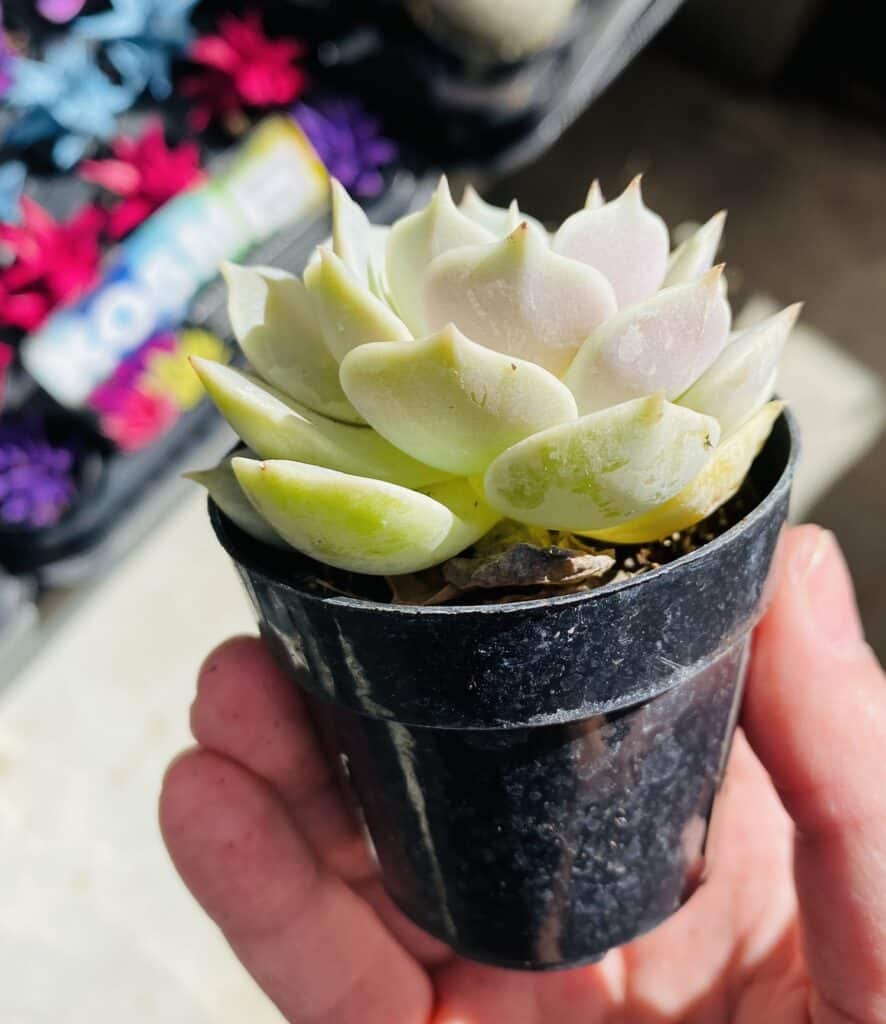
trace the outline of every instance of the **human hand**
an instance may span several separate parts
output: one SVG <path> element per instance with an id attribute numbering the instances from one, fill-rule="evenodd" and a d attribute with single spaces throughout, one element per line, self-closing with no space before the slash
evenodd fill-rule
<path id="1" fill-rule="evenodd" d="M 711 830 L 708 879 L 683 909 L 650 934 L 608 954 L 598 965 L 543 975 L 506 971 L 463 960 L 408 922 L 385 895 L 358 821 L 316 734 L 299 691 L 281 675 L 258 639 L 237 638 L 216 649 L 201 669 L 191 726 L 199 747 L 173 762 L 164 783 L 159 816 L 167 846 L 182 877 L 257 981 L 293 1024 L 824 1024 L 885 1024 L 886 1010 L 886 679 L 862 636 L 849 575 L 832 535 L 809 525 L 788 531 L 777 555 L 772 602 L 757 632 L 742 721 Z"/>

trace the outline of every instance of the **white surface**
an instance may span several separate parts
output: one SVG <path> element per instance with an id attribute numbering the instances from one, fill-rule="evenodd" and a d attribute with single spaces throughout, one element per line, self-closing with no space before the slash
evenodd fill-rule
<path id="1" fill-rule="evenodd" d="M 5 1024 L 228 1024 L 279 1024 L 280 1016 L 265 1000 L 178 880 L 166 856 L 156 823 L 156 801 L 163 770 L 171 757 L 190 742 L 187 724 L 197 668 L 210 647 L 230 634 L 254 628 L 235 574 L 207 526 L 204 497 L 196 492 L 111 578 L 96 589 L 17 680 L 0 695 L 0 1020 Z"/>

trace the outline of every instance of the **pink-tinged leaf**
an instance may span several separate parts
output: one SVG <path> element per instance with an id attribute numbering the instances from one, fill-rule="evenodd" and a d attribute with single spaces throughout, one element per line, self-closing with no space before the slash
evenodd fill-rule
<path id="1" fill-rule="evenodd" d="M 563 379 L 575 395 L 580 413 L 588 413 L 632 399 L 661 391 L 671 401 L 682 395 L 719 355 L 727 342 L 731 316 L 728 304 L 718 285 L 722 267 L 716 267 L 697 282 L 663 290 L 644 302 L 624 310 L 598 328 L 585 342 Z"/>
<path id="2" fill-rule="evenodd" d="M 644 205 L 638 176 L 618 198 L 602 206 L 595 206 L 601 197 L 593 191 L 589 198 L 591 205 L 569 217 L 554 236 L 553 249 L 558 253 L 596 268 L 608 279 L 614 290 L 620 309 L 644 300 L 659 288 L 664 280 L 669 252 L 668 230 L 663 220 Z"/>
<path id="3" fill-rule="evenodd" d="M 540 230 L 524 221 L 507 238 L 495 243 L 456 249 L 439 257 L 427 268 L 424 318 L 433 331 L 452 323 L 476 343 L 502 353 L 535 362 L 556 375 L 563 374 L 586 337 L 616 312 L 615 294 L 606 278 L 596 269 L 552 252 Z"/>

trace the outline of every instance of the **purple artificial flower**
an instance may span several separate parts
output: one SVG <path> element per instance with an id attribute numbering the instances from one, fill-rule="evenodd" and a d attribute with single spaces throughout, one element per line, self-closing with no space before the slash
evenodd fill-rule
<path id="1" fill-rule="evenodd" d="M 4 29 L 4 16 L 2 0 L 0 0 L 0 96 L 4 95 L 12 83 L 12 64 L 16 55 L 15 50 L 11 45 Z"/>
<path id="2" fill-rule="evenodd" d="M 398 150 L 396 143 L 381 134 L 379 120 L 367 112 L 358 99 L 349 98 L 330 98 L 311 105 L 300 103 L 293 108 L 293 117 L 305 133 L 331 176 L 335 178 L 354 196 L 360 198 L 371 198 L 381 193 L 385 185 L 381 169 L 397 160 Z"/>
<path id="3" fill-rule="evenodd" d="M 0 417 L 0 525 L 36 528 L 53 525 L 61 518 L 74 499 L 77 489 L 75 476 L 79 455 L 74 444 L 49 440 L 42 416 L 32 414 Z"/>

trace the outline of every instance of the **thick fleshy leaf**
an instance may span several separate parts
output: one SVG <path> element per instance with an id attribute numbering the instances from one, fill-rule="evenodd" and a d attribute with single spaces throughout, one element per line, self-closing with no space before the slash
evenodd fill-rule
<path id="1" fill-rule="evenodd" d="M 702 376 L 679 398 L 679 404 L 717 418 L 724 435 L 729 435 L 772 397 L 775 375 L 783 348 L 803 305 L 795 304 L 733 337 L 720 356 Z"/>
<path id="2" fill-rule="evenodd" d="M 444 253 L 459 247 L 488 243 L 494 240 L 494 234 L 474 221 L 454 205 L 445 176 L 443 177 L 428 206 L 423 210 L 400 219 L 392 228 L 388 238 L 386 258 L 387 279 L 396 310 L 415 336 L 425 336 L 430 330 L 424 317 L 423 286 L 425 272 L 432 260 Z"/>
<path id="3" fill-rule="evenodd" d="M 470 184 L 465 189 L 458 209 L 471 219 L 491 232 L 498 238 L 505 237 L 518 227 L 520 223 L 526 221 L 534 225 L 546 236 L 546 228 L 535 218 L 521 212 L 515 198 L 507 208 L 497 207 L 484 200 Z"/>
<path id="4" fill-rule="evenodd" d="M 717 421 L 664 401 L 660 394 L 632 401 L 538 433 L 504 452 L 491 464 L 484 477 L 484 490 L 489 503 L 506 517 L 547 528 L 586 532 L 610 527 L 642 515 L 679 493 L 702 470 L 719 438 Z"/>
<path id="5" fill-rule="evenodd" d="M 588 413 L 660 390 L 671 400 L 683 394 L 717 357 L 727 343 L 731 315 L 729 306 L 718 285 L 722 267 L 716 267 L 697 282 L 663 290 L 644 302 L 619 313 L 589 335 L 563 379 L 576 397 L 579 413 Z"/>
<path id="6" fill-rule="evenodd" d="M 233 330 L 243 352 L 258 375 L 284 393 L 316 411 L 345 422 L 360 423 L 361 419 L 342 391 L 338 377 L 338 366 L 325 343 L 314 310 L 313 301 L 298 278 L 270 267 L 246 267 L 227 263 L 221 267 L 228 287 L 228 311 Z"/>
<path id="7" fill-rule="evenodd" d="M 366 344 L 352 351 L 341 364 L 341 382 L 348 396 L 367 421 L 397 447 L 423 462 L 460 475 L 481 474 L 492 459 L 508 447 L 538 431 L 576 417 L 575 399 L 563 384 L 540 366 L 478 346 L 450 324 L 442 332 L 418 342 Z"/>
<path id="8" fill-rule="evenodd" d="M 784 404 L 774 400 L 763 407 L 715 450 L 709 462 L 695 478 L 673 498 L 642 516 L 611 529 L 590 532 L 594 538 L 616 544 L 630 544 L 654 541 L 689 528 L 707 517 L 732 497 L 740 488 L 754 460 L 771 432 L 772 427 L 782 410 Z"/>
<path id="9" fill-rule="evenodd" d="M 558 375 L 565 371 L 579 347 L 592 331 L 616 312 L 615 296 L 607 280 L 596 269 L 554 253 L 539 230 L 525 222 L 503 240 L 487 245 L 461 248 L 438 257 L 428 268 L 424 296 L 427 321 L 433 331 L 451 322 L 477 343 L 505 354 L 533 361 Z"/>
<path id="10" fill-rule="evenodd" d="M 324 341 L 332 355 L 340 362 L 350 350 L 368 341 L 402 341 L 411 338 L 409 330 L 384 302 L 377 297 L 350 272 L 341 259 L 329 250 L 321 250 L 319 261 L 306 268 L 304 278 L 306 287 L 312 298 Z"/>
<path id="11" fill-rule="evenodd" d="M 244 442 L 263 459 L 289 459 L 335 469 L 343 472 L 371 476 L 410 487 L 423 487 L 446 477 L 445 473 L 422 464 L 397 449 L 370 428 L 345 424 L 323 417 L 242 371 L 204 359 L 194 358 L 192 363 L 207 391 L 225 418 Z"/>
<path id="12" fill-rule="evenodd" d="M 231 464 L 233 457 L 248 458 L 252 455 L 243 449 L 225 458 L 216 466 L 207 470 L 186 473 L 185 477 L 205 487 L 215 503 L 239 528 L 257 540 L 277 546 L 285 546 L 285 542 L 258 513 L 244 493 L 234 474 Z"/>
<path id="13" fill-rule="evenodd" d="M 473 221 L 491 232 L 498 237 L 503 237 L 515 229 L 521 221 L 521 217 L 517 201 L 513 200 L 507 208 L 497 207 L 483 199 L 472 185 L 466 185 L 458 209 Z"/>
<path id="14" fill-rule="evenodd" d="M 675 249 L 669 258 L 667 271 L 664 282 L 664 288 L 697 280 L 713 266 L 722 235 L 726 217 L 726 211 L 720 211 L 701 227 L 689 238 Z"/>
<path id="15" fill-rule="evenodd" d="M 638 176 L 618 198 L 600 207 L 591 206 L 570 216 L 560 227 L 552 243 L 556 252 L 594 267 L 606 276 L 613 287 L 620 308 L 638 303 L 656 291 L 664 281 L 669 251 L 668 230 L 663 220 L 644 205 Z M 589 197 L 593 204 L 597 197 Z"/>
<path id="16" fill-rule="evenodd" d="M 331 242 L 333 251 L 362 284 L 367 285 L 376 297 L 385 300 L 386 292 L 384 261 L 387 238 L 390 229 L 386 226 L 372 225 L 361 206 L 353 200 L 345 188 L 333 178 L 332 183 L 332 213 L 333 229 Z"/>
<path id="17" fill-rule="evenodd" d="M 373 575 L 395 575 L 419 571 L 458 553 L 489 529 L 497 518 L 474 493 L 466 481 L 452 481 L 435 489 L 434 497 L 388 483 L 296 462 L 278 461 L 257 462 L 235 458 L 233 465 L 239 483 L 261 514 L 287 542 L 301 552 L 333 567 Z"/>

